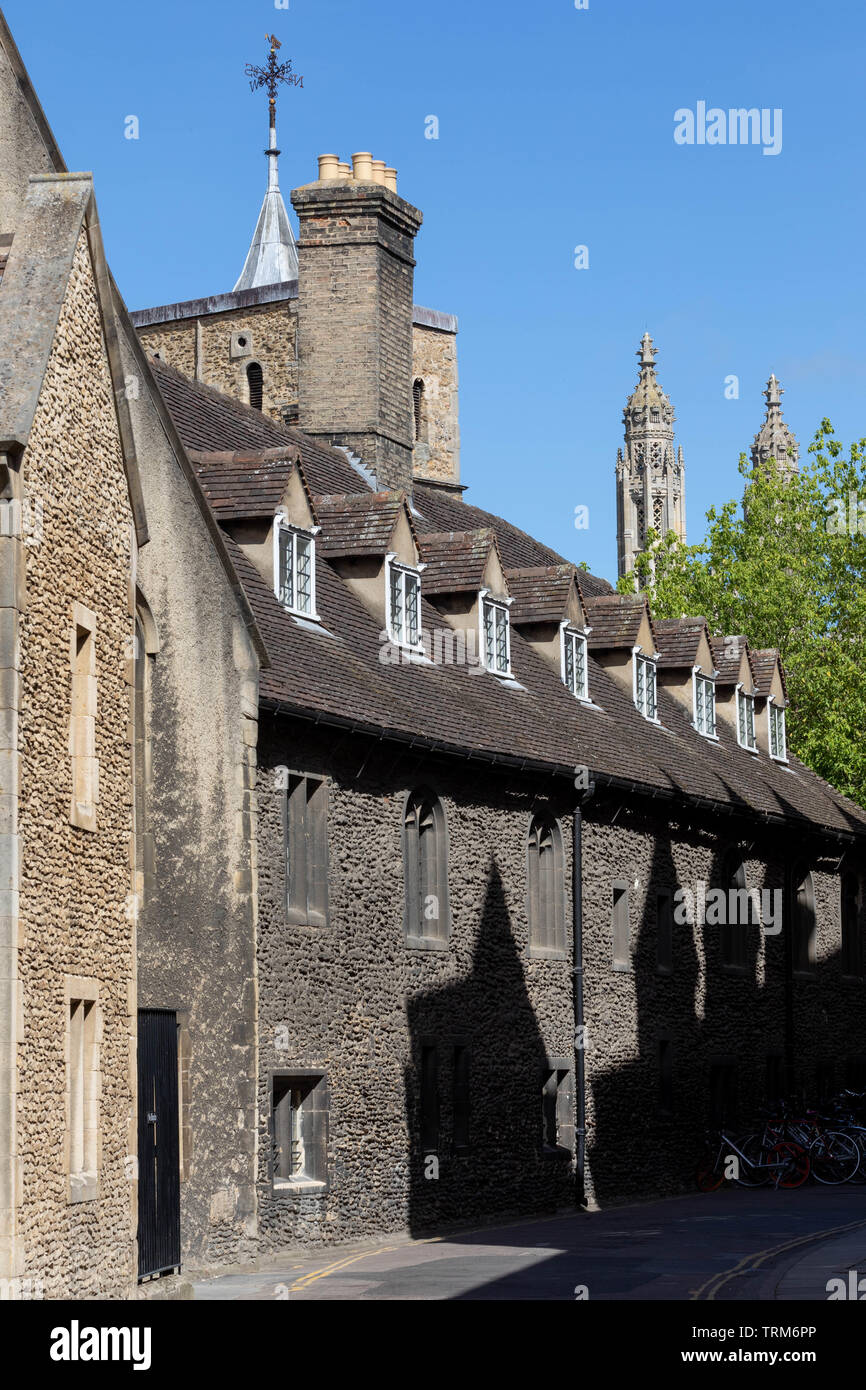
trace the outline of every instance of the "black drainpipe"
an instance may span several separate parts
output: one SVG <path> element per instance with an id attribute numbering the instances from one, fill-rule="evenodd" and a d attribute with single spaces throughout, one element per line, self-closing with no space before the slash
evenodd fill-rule
<path id="1" fill-rule="evenodd" d="M 583 809 L 594 793 L 596 784 L 590 783 L 589 787 L 579 796 L 574 808 L 573 822 L 572 871 L 573 937 L 572 946 L 572 962 L 575 1073 L 576 1083 L 576 1200 L 578 1205 L 585 1205 L 586 1098 L 583 967 L 582 837 Z"/>

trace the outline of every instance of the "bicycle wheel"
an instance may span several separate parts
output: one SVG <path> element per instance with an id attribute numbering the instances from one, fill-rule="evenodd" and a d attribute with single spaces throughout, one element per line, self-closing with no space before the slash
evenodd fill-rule
<path id="1" fill-rule="evenodd" d="M 810 1172 L 810 1160 L 809 1153 L 799 1145 L 790 1141 L 783 1141 L 773 1146 L 767 1157 L 770 1164 L 770 1177 L 776 1187 L 788 1189 L 801 1187 L 806 1181 Z"/>
<path id="2" fill-rule="evenodd" d="M 861 1156 L 856 1142 L 843 1132 L 829 1131 L 814 1141 L 809 1150 L 811 1168 L 816 1180 L 824 1184 L 837 1185 L 850 1180 L 859 1169 Z"/>
<path id="3" fill-rule="evenodd" d="M 750 1188 L 758 1188 L 771 1182 L 771 1171 L 765 1165 L 767 1161 L 767 1151 L 761 1134 L 754 1133 L 741 1140 L 738 1145 L 747 1161 L 740 1160 L 738 1166 L 738 1175 L 735 1180 L 739 1185 Z"/>
<path id="4" fill-rule="evenodd" d="M 724 1172 L 720 1164 L 718 1153 L 714 1156 L 710 1153 L 705 1156 L 698 1165 L 696 1172 L 696 1185 L 701 1192 L 711 1192 L 717 1190 L 724 1181 Z"/>

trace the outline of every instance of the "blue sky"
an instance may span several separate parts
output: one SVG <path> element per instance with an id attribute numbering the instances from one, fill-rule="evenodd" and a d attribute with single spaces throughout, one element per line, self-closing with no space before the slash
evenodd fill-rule
<path id="1" fill-rule="evenodd" d="M 702 4 L 692 0 L 593 0 L 581 11 L 569 0 L 445 0 L 409 6 L 405 0 L 230 0 L 149 0 L 146 5 L 5 0 L 5 14 L 71 169 L 93 169 L 109 260 L 130 308 L 230 290 L 240 272 L 265 186 L 266 104 L 246 85 L 244 63 L 265 60 L 265 33 L 275 30 L 305 81 L 280 101 L 281 182 L 285 190 L 314 178 L 317 153 L 368 150 L 399 168 L 399 190 L 426 215 L 417 244 L 416 301 L 460 316 L 462 462 L 468 500 L 505 514 L 567 555 L 615 578 L 614 460 L 622 436 L 621 411 L 635 380 L 637 340 L 648 327 L 659 349 L 659 377 L 673 400 L 686 461 L 689 540 L 700 538 L 707 506 L 740 493 L 737 459 L 761 423 L 763 386 L 772 369 L 785 385 L 784 413 L 804 447 L 825 415 L 845 441 L 866 434 L 862 403 L 866 386 L 863 136 L 866 11 L 861 1 Z M 674 141 L 674 112 L 703 102 L 716 107 L 782 108 L 782 150 L 774 157 L 753 146 L 679 146 Z M 589 506 L 589 531 L 573 529 L 577 505 Z M 139 116 L 140 140 L 124 139 L 126 116 Z M 589 269 L 574 269 L 575 246 L 589 247 Z M 739 377 L 739 400 L 724 398 L 728 375 Z M 439 117 L 439 140 L 425 139 L 427 116 Z"/>

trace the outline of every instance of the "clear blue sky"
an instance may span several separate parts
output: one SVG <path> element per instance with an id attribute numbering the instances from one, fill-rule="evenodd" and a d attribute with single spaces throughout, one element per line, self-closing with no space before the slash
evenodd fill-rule
<path id="1" fill-rule="evenodd" d="M 5 0 L 4 10 L 69 165 L 93 170 L 109 260 L 130 308 L 230 290 L 240 272 L 265 185 L 266 104 L 249 91 L 242 67 L 266 57 L 265 33 L 275 30 L 306 82 L 281 99 L 281 179 L 284 189 L 314 178 L 318 152 L 369 150 L 399 169 L 400 191 L 425 212 L 417 247 L 416 302 L 459 314 L 463 477 L 473 502 L 502 512 L 563 552 L 611 578 L 615 575 L 614 465 L 624 403 L 635 379 L 637 342 L 647 327 L 656 340 L 660 381 L 673 399 L 686 460 L 689 539 L 702 534 L 706 507 L 740 493 L 737 454 L 749 446 L 762 417 L 762 389 L 772 369 L 785 385 L 784 412 L 804 447 L 825 414 L 845 440 L 866 434 L 863 118 L 866 16 L 862 0 L 702 3 L 698 0 L 593 0 L 580 12 L 571 0 L 444 0 L 416 5 L 397 0 L 291 0 L 288 9 L 263 0 L 152 0 L 146 4 Z M 673 141 L 674 111 L 704 101 L 708 106 L 782 108 L 783 151 L 774 158 L 751 146 L 679 146 Z M 574 531 L 574 508 L 590 506 L 590 530 Z M 124 139 L 124 117 L 140 119 L 140 140 Z M 739 376 L 740 399 L 724 399 L 727 375 Z M 577 244 L 589 247 L 589 269 L 573 268 Z M 426 116 L 439 117 L 439 140 L 424 139 Z"/>

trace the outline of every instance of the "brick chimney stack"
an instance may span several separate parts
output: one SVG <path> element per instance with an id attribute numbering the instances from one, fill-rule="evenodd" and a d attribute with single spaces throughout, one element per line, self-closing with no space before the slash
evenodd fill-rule
<path id="1" fill-rule="evenodd" d="M 352 169 L 333 155 L 320 156 L 318 181 L 292 191 L 291 199 L 300 222 L 298 324 L 299 424 L 306 433 L 352 449 L 375 474 L 380 489 L 411 489 L 414 435 L 412 402 L 414 238 L 422 222 L 422 213 L 396 193 L 396 172 L 368 154 L 354 155 Z"/>

